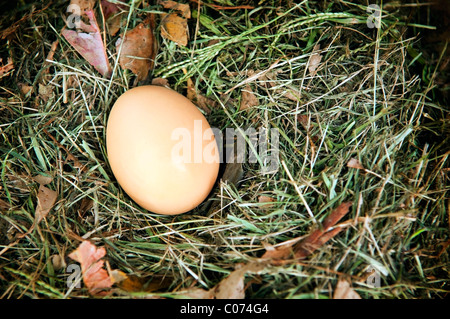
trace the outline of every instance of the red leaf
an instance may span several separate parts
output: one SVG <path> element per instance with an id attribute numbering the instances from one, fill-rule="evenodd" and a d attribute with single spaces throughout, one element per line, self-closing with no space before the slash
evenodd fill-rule
<path id="1" fill-rule="evenodd" d="M 80 20 L 80 29 L 86 32 L 86 33 L 65 29 L 61 32 L 64 37 L 75 49 L 78 52 L 99 72 L 105 77 L 109 77 L 111 74 L 111 68 L 107 58 L 106 52 L 95 16 L 93 10 L 87 10 L 83 13 L 88 17 L 90 25 L 85 24 L 84 22 Z"/>
<path id="2" fill-rule="evenodd" d="M 69 257 L 80 263 L 82 272 L 83 280 L 84 283 L 89 290 L 91 294 L 99 294 L 100 290 L 111 287 L 113 283 L 106 270 L 102 268 L 104 264 L 104 260 L 99 260 L 104 257 L 106 253 L 105 248 L 98 248 L 88 241 L 83 241 L 76 250 L 69 255 Z"/>

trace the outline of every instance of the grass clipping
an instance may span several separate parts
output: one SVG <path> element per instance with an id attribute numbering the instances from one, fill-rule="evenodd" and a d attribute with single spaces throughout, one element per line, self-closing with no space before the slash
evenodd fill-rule
<path id="1" fill-rule="evenodd" d="M 105 31 L 100 5 L 94 6 L 104 49 L 105 62 L 112 66 L 111 78 L 104 77 L 58 33 L 65 25 L 60 13 L 67 9 L 59 3 L 22 7 L 1 17 L 1 26 L 14 26 L 0 31 L 2 67 L 0 102 L 0 298 L 87 298 L 94 291 L 85 283 L 68 287 L 67 276 L 80 263 L 68 257 L 84 240 L 106 250 L 96 261 L 108 297 L 185 298 L 334 298 L 440 298 L 448 294 L 449 235 L 448 212 L 448 119 L 443 89 L 448 56 L 447 46 L 420 44 L 417 31 L 431 30 L 423 11 L 414 5 L 406 7 L 384 6 L 380 29 L 367 27 L 367 2 L 329 1 L 326 7 L 312 2 L 280 6 L 277 1 L 269 1 L 256 8 L 203 3 L 190 5 L 191 17 L 184 17 L 185 7 L 166 1 L 164 5 L 147 7 L 144 1 L 120 9 L 122 22 L 115 36 Z M 263 158 L 227 166 L 207 200 L 191 212 L 176 216 L 158 216 L 139 207 L 121 190 L 109 168 L 103 136 L 109 112 L 114 101 L 141 76 L 121 67 L 116 42 L 122 35 L 130 35 L 153 12 L 166 12 L 166 19 L 156 13 L 156 31 L 168 33 L 157 37 L 157 52 L 142 57 L 153 63 L 147 80 L 162 79 L 165 86 L 189 95 L 202 109 L 212 127 L 225 129 L 273 128 L 279 131 L 279 156 L 276 169 L 266 174 L 262 170 Z M 167 18 L 171 15 L 186 18 L 179 40 L 169 34 L 178 21 Z M 53 177 L 47 182 L 33 178 L 40 175 Z M 42 182 L 51 196 L 44 200 Z"/>

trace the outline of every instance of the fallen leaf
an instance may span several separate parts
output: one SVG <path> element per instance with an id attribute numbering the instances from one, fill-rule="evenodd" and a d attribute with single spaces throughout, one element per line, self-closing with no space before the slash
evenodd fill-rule
<path id="1" fill-rule="evenodd" d="M 37 206 L 35 212 L 35 223 L 38 224 L 41 220 L 45 218 L 53 207 L 56 201 L 58 193 L 42 185 L 41 184 L 38 190 L 37 201 Z"/>
<path id="2" fill-rule="evenodd" d="M 96 2 L 96 0 L 71 0 L 70 3 L 70 5 L 74 6 L 78 6 L 79 9 L 81 13 L 82 13 L 87 10 L 91 10 L 93 9 Z"/>
<path id="3" fill-rule="evenodd" d="M 274 198 L 268 196 L 262 195 L 261 194 L 258 198 L 258 203 L 262 204 L 260 206 L 260 207 L 266 209 L 271 208 L 274 206 L 273 203 L 275 200 Z"/>
<path id="4" fill-rule="evenodd" d="M 344 202 L 337 207 L 324 221 L 321 228 L 315 230 L 308 236 L 303 240 L 298 243 L 293 247 L 294 253 L 295 258 L 300 259 L 309 256 L 312 252 L 320 247 L 342 230 L 342 228 L 337 228 L 330 230 L 341 218 L 347 214 L 352 204 L 351 202 Z"/>
<path id="5" fill-rule="evenodd" d="M 122 23 L 122 18 L 128 11 L 126 6 L 117 3 L 113 3 L 107 0 L 101 0 L 101 4 L 103 13 L 105 18 L 109 35 L 113 36 L 120 30 Z"/>
<path id="6" fill-rule="evenodd" d="M 232 272 L 216 286 L 212 288 L 214 292 L 214 299 L 244 299 L 245 297 L 244 280 L 246 273 L 257 273 L 265 268 L 266 264 L 261 262 L 250 262 Z"/>
<path id="7" fill-rule="evenodd" d="M 65 268 L 66 268 L 66 264 L 63 258 L 58 254 L 55 254 L 50 257 L 50 258 L 52 265 L 54 269 L 55 270 L 59 270 Z"/>
<path id="8" fill-rule="evenodd" d="M 64 37 L 75 49 L 79 53 L 100 73 L 105 77 L 109 77 L 112 71 L 106 54 L 106 50 L 104 46 L 99 28 L 93 10 L 92 9 L 84 11 L 84 14 L 88 17 L 90 25 L 85 24 L 81 19 L 80 22 L 80 29 L 85 32 L 79 32 L 72 30 L 65 29 L 60 32 Z"/>
<path id="9" fill-rule="evenodd" d="M 13 60 L 9 57 L 7 58 L 7 62 L 4 66 L 2 63 L 2 59 L 0 57 L 0 78 L 5 76 L 8 75 L 11 70 L 15 68 L 14 67 Z"/>
<path id="10" fill-rule="evenodd" d="M 158 1 L 158 5 L 159 4 L 163 5 L 164 8 L 179 11 L 183 17 L 187 19 L 191 18 L 191 13 L 190 8 L 188 4 L 184 4 L 169 0 L 165 0 L 167 1 Z"/>
<path id="11" fill-rule="evenodd" d="M 191 78 L 187 78 L 187 93 L 186 97 L 190 100 L 192 101 L 195 100 L 197 95 L 196 92 L 194 83 Z M 183 71 L 187 72 L 184 68 Z"/>
<path id="12" fill-rule="evenodd" d="M 121 47 L 119 62 L 122 69 L 128 69 L 137 75 L 137 80 L 141 81 L 147 78 L 149 72 L 153 67 L 156 54 L 156 41 L 154 36 L 152 27 L 154 19 L 152 14 L 148 19 L 131 30 L 127 31 L 124 39 L 120 38 L 116 44 L 117 51 Z"/>
<path id="13" fill-rule="evenodd" d="M 53 178 L 52 176 L 47 176 L 40 174 L 39 174 L 33 177 L 34 182 L 35 181 L 41 185 L 46 185 L 52 182 Z"/>
<path id="14" fill-rule="evenodd" d="M 21 93 L 26 96 L 28 93 L 32 91 L 33 87 L 33 86 L 26 85 L 25 83 L 18 83 L 18 86 Z"/>
<path id="15" fill-rule="evenodd" d="M 89 291 L 92 295 L 101 294 L 103 289 L 110 288 L 113 283 L 107 272 L 103 267 L 104 263 L 102 259 L 106 254 L 106 250 L 103 248 L 98 248 L 89 241 L 84 240 L 75 251 L 68 255 L 72 259 L 80 263 L 81 267 L 83 281 Z"/>
<path id="16" fill-rule="evenodd" d="M 187 22 L 186 18 L 180 16 L 174 12 L 169 14 L 162 14 L 161 27 L 161 36 L 178 44 L 182 46 L 186 46 L 188 42 L 188 31 Z"/>
<path id="17" fill-rule="evenodd" d="M 128 292 L 149 292 L 160 291 L 165 289 L 169 287 L 173 282 L 173 278 L 152 276 L 141 277 L 133 275 L 127 275 L 123 274 L 127 277 L 123 280 L 122 280 L 116 284 L 121 290 Z"/>
<path id="18" fill-rule="evenodd" d="M 215 108 L 217 105 L 217 103 L 211 99 L 208 98 L 198 93 L 195 87 L 194 83 L 191 78 L 187 78 L 187 98 L 193 102 L 193 103 L 207 114 L 211 113 L 211 108 Z M 183 71 L 186 75 L 187 71 L 188 70 L 184 69 L 183 70 Z"/>
<path id="19" fill-rule="evenodd" d="M 151 83 L 152 85 L 163 86 L 169 88 L 170 88 L 169 81 L 165 78 L 155 78 L 153 79 L 152 79 Z"/>
<path id="20" fill-rule="evenodd" d="M 237 163 L 235 160 L 234 162 L 230 162 L 226 163 L 226 167 L 223 175 L 222 176 L 222 182 L 227 182 L 228 184 L 232 184 L 237 186 L 238 182 L 242 179 L 243 175 L 243 167 L 242 163 Z"/>
<path id="21" fill-rule="evenodd" d="M 177 292 L 177 294 L 181 295 L 186 298 L 195 299 L 214 299 L 214 292 L 212 289 L 208 290 L 203 289 L 194 287 L 195 288 L 191 288 L 183 290 Z"/>
<path id="22" fill-rule="evenodd" d="M 356 292 L 353 289 L 348 281 L 342 278 L 341 277 L 338 281 L 338 282 L 334 291 L 333 299 L 361 299 L 360 295 Z"/>
<path id="23" fill-rule="evenodd" d="M 347 164 L 347 167 L 358 169 L 362 169 L 362 170 L 366 169 L 364 167 L 358 159 L 352 158 L 351 158 Z"/>
<path id="24" fill-rule="evenodd" d="M 242 91 L 241 101 L 240 106 L 240 110 L 244 110 L 259 105 L 259 101 L 258 99 L 253 92 L 251 87 L 250 84 L 247 84 Z"/>
<path id="25" fill-rule="evenodd" d="M 9 210 L 10 206 L 11 207 L 9 203 L 1 199 L 0 200 L 0 211 L 5 211 Z"/>
<path id="26" fill-rule="evenodd" d="M 295 260 L 302 259 L 308 256 L 317 249 L 324 245 L 329 240 L 338 234 L 343 228 L 338 227 L 333 228 L 339 220 L 343 218 L 347 214 L 352 203 L 350 202 L 345 202 L 341 204 L 325 219 L 320 228 L 313 231 L 306 237 L 300 237 L 292 239 L 283 243 L 276 248 L 267 250 L 266 251 L 261 258 L 264 259 L 269 259 L 271 263 L 276 265 L 285 263 L 289 259 Z"/>
<path id="27" fill-rule="evenodd" d="M 47 102 L 53 95 L 53 86 L 49 85 L 44 85 L 40 83 L 39 82 L 38 94 L 39 92 L 39 97 L 45 102 Z"/>
<path id="28" fill-rule="evenodd" d="M 195 104 L 207 114 L 208 114 L 212 111 L 210 110 L 213 109 L 217 108 L 218 104 L 217 102 L 211 99 L 200 94 L 197 94 L 196 98 L 196 102 Z"/>
<path id="29" fill-rule="evenodd" d="M 315 76 L 318 67 L 322 59 L 322 54 L 321 56 L 318 52 L 320 49 L 320 44 L 316 44 L 313 49 L 313 53 L 309 59 L 308 68 L 309 71 L 311 76 Z"/>

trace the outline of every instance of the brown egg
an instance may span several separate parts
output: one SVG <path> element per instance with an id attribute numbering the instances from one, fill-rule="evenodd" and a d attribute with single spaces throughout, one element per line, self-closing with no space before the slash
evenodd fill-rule
<path id="1" fill-rule="evenodd" d="M 106 143 L 109 162 L 114 175 L 123 190 L 140 206 L 155 213 L 170 215 L 188 212 L 204 201 L 210 192 L 218 176 L 220 156 L 213 132 L 205 117 L 187 98 L 172 90 L 158 86 L 141 86 L 127 91 L 117 99 L 109 115 L 106 132 Z"/>

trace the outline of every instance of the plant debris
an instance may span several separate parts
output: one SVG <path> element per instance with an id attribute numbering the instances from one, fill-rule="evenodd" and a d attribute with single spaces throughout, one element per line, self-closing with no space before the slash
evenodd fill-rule
<path id="1" fill-rule="evenodd" d="M 106 49 L 104 46 L 99 27 L 96 20 L 94 11 L 90 9 L 83 12 L 89 19 L 89 25 L 85 24 L 80 18 L 80 29 L 85 32 L 80 32 L 68 29 L 64 29 L 60 32 L 64 37 L 75 49 L 79 53 L 101 74 L 105 77 L 109 77 L 112 71 L 106 53 Z"/>

